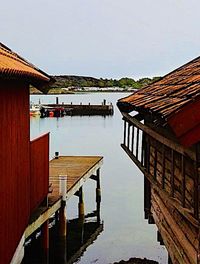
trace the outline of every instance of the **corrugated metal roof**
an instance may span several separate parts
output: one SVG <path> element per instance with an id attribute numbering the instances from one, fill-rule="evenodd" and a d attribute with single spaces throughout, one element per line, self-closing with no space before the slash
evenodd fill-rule
<path id="1" fill-rule="evenodd" d="M 158 81 L 149 85 L 142 89 L 138 90 L 131 95 L 118 101 L 118 106 L 122 111 L 126 110 L 129 111 L 136 110 L 140 112 L 148 112 L 155 116 L 155 119 L 158 119 L 167 121 L 168 118 L 175 113 L 176 113 L 186 105 L 192 102 L 200 97 L 200 57 L 199 57 L 168 74 Z"/>
<path id="2" fill-rule="evenodd" d="M 25 80 L 34 85 L 36 84 L 37 87 L 41 85 L 50 81 L 51 77 L 46 74 L 36 67 L 24 59 L 4 45 L 4 44 L 0 43 L 0 77 L 2 78 L 21 79 Z"/>

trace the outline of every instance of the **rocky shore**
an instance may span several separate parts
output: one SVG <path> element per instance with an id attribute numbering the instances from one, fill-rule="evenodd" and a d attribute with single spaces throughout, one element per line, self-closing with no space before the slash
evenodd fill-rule
<path id="1" fill-rule="evenodd" d="M 130 259 L 126 261 L 124 260 L 119 261 L 121 262 L 116 262 L 112 264 L 159 264 L 157 261 L 149 260 L 145 258 L 144 259 L 138 258 L 130 258 Z"/>

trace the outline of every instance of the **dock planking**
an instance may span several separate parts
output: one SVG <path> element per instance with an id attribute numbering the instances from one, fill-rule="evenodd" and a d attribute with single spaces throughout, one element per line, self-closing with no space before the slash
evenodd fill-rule
<path id="1" fill-rule="evenodd" d="M 49 179 L 50 185 L 51 183 L 52 192 L 49 197 L 59 195 L 59 176 L 67 176 L 67 191 L 66 195 L 67 200 L 73 195 L 76 193 L 86 180 L 92 176 L 100 167 L 101 166 L 103 161 L 103 157 L 99 156 L 59 156 L 59 158 L 55 158 L 50 161 L 50 170 L 49 175 L 50 173 Z"/>
<path id="2" fill-rule="evenodd" d="M 71 196 L 75 194 L 89 178 L 93 176 L 101 166 L 103 162 L 103 157 L 99 156 L 60 156 L 57 158 L 52 159 L 49 163 L 49 184 L 51 191 L 48 196 L 48 206 L 42 206 L 37 209 L 31 217 L 29 223 L 28 227 L 26 229 L 25 234 L 25 238 L 27 238 L 34 232 L 56 212 L 61 206 L 61 201 L 62 197 L 60 196 L 59 187 L 59 176 L 67 176 L 67 186 L 66 199 L 69 200 Z"/>

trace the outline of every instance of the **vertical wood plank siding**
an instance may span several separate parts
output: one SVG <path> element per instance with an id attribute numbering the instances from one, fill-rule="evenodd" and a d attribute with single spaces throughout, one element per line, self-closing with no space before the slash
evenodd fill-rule
<path id="1" fill-rule="evenodd" d="M 31 203 L 30 208 L 31 206 L 31 212 L 42 202 L 47 195 L 48 194 L 49 176 L 49 134 L 46 134 L 32 141 L 31 142 L 31 180 L 30 199 Z"/>
<path id="2" fill-rule="evenodd" d="M 9 80 L 4 81 L 0 79 L 0 162 L 0 194 L 1 198 L 0 207 L 0 263 L 6 264 L 10 262 L 27 224 L 30 212 L 30 200 L 28 199 L 30 192 L 30 146 L 29 141 L 30 137 L 29 120 L 29 91 L 28 86 L 19 81 Z"/>

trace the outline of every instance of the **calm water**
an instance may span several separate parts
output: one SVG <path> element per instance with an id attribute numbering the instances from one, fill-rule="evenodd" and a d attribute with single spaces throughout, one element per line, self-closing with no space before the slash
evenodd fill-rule
<path id="1" fill-rule="evenodd" d="M 157 241 L 157 229 L 155 225 L 150 225 L 144 220 L 143 205 L 143 175 L 120 147 L 122 141 L 123 131 L 123 125 L 120 113 L 115 106 L 115 110 L 114 116 L 110 117 L 102 117 L 98 116 L 90 117 L 79 117 L 47 118 L 44 119 L 36 118 L 30 118 L 31 128 L 31 138 L 37 137 L 43 133 L 50 131 L 51 138 L 50 153 L 52 158 L 55 151 L 59 151 L 61 155 L 102 155 L 104 158 L 104 163 L 101 170 L 101 185 L 102 191 L 101 214 L 101 218 L 104 222 L 102 231 L 97 238 L 94 243 L 89 246 L 77 263 L 86 264 L 92 263 L 103 264 L 111 263 L 124 259 L 126 260 L 132 257 L 144 257 L 155 260 L 162 264 L 167 264 L 167 253 L 164 247 L 159 245 Z M 116 93 L 91 93 L 93 94 L 67 95 L 63 95 L 59 96 L 59 101 L 67 103 L 101 103 L 105 98 L 107 102 L 112 102 L 114 107 L 118 98 L 126 96 L 128 94 Z M 95 190 L 96 186 L 94 181 L 88 180 L 84 186 L 84 193 L 86 214 L 92 212 L 96 208 L 95 199 Z M 73 219 L 77 217 L 77 208 L 78 198 L 74 197 L 67 203 L 67 209 L 68 219 Z M 36 95 L 31 97 L 31 101 L 38 103 L 39 99 L 43 103 L 55 103 L 55 96 Z"/>

